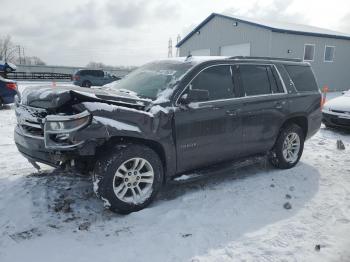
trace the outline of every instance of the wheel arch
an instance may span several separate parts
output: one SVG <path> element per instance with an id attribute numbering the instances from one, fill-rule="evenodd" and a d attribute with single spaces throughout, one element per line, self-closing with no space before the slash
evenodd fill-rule
<path id="1" fill-rule="evenodd" d="M 304 138 L 306 138 L 308 133 L 308 121 L 306 116 L 304 115 L 297 115 L 289 118 L 284 121 L 280 128 L 280 131 L 285 127 L 291 124 L 295 124 L 299 126 L 303 131 L 304 135 Z"/>
<path id="2" fill-rule="evenodd" d="M 164 175 L 164 179 L 163 183 L 165 183 L 166 179 L 166 175 L 169 168 L 168 164 L 169 164 L 167 160 L 165 150 L 162 144 L 156 141 L 147 139 L 132 137 L 123 136 L 119 136 L 117 137 L 113 137 L 105 142 L 102 146 L 100 146 L 97 152 L 97 154 L 101 154 L 107 146 L 107 148 L 109 148 L 117 145 L 121 145 L 134 144 L 144 145 L 150 148 L 156 152 L 160 159 L 162 163 Z"/>

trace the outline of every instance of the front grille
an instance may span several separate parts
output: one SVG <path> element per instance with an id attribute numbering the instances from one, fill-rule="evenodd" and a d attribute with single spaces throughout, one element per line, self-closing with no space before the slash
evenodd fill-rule
<path id="1" fill-rule="evenodd" d="M 41 126 L 37 127 L 29 126 L 25 124 L 21 124 L 20 126 L 24 132 L 33 136 L 37 136 L 42 137 L 44 136 L 43 128 Z"/>
<path id="2" fill-rule="evenodd" d="M 43 123 L 44 118 L 48 115 L 47 111 L 43 109 L 30 107 L 22 105 L 19 105 L 16 109 L 16 113 L 18 125 L 25 135 L 37 137 L 44 137 Z"/>

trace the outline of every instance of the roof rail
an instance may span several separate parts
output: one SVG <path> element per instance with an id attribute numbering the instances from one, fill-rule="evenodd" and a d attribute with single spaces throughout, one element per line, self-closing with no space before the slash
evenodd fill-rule
<path id="1" fill-rule="evenodd" d="M 235 56 L 227 58 L 230 59 L 243 59 L 260 60 L 269 60 L 286 61 L 301 62 L 304 60 L 297 58 L 289 58 L 271 57 L 265 57 L 247 56 Z"/>

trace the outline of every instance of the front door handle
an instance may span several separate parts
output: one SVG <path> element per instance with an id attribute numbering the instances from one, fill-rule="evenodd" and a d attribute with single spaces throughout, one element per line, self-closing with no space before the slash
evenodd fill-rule
<path id="1" fill-rule="evenodd" d="M 276 102 L 275 104 L 275 108 L 278 109 L 282 109 L 283 107 L 283 103 L 281 102 Z"/>
<path id="2" fill-rule="evenodd" d="M 227 110 L 226 113 L 227 115 L 232 116 L 237 116 L 237 110 Z"/>

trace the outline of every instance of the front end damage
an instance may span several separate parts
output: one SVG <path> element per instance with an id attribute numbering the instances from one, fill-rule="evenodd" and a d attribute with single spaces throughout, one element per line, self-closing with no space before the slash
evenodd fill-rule
<path id="1" fill-rule="evenodd" d="M 56 167 L 68 163 L 73 159 L 87 157 L 95 154 L 96 147 L 103 142 L 93 137 L 85 137 L 78 133 L 85 129 L 91 130 L 94 126 L 90 124 L 93 122 L 91 113 L 86 110 L 79 113 L 68 115 L 51 115 L 47 110 L 21 105 L 17 105 L 16 110 L 16 114 L 18 123 L 15 129 L 15 142 L 18 150 L 38 169 L 36 162 L 44 163 Z"/>
<path id="2" fill-rule="evenodd" d="M 106 98 L 102 99 L 95 95 L 71 91 L 55 91 L 49 92 L 50 100 L 55 102 L 55 106 L 48 104 L 42 108 L 36 106 L 43 102 L 36 99 L 33 107 L 28 98 L 28 94 L 21 102 L 17 100 L 16 105 L 17 126 L 14 133 L 16 146 L 21 153 L 38 169 L 37 162 L 47 164 L 56 167 L 63 165 L 70 165 L 78 160 L 93 162 L 98 151 L 104 145 L 108 145 L 111 140 L 129 137 L 139 139 L 153 139 L 171 141 L 171 127 L 170 118 L 164 116 L 165 112 L 157 112 L 164 117 L 149 113 L 143 109 L 147 106 L 142 101 L 130 102 L 111 100 Z M 51 92 L 56 92 L 56 98 Z M 66 101 L 61 101 L 60 97 Z"/>

